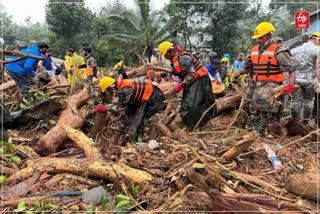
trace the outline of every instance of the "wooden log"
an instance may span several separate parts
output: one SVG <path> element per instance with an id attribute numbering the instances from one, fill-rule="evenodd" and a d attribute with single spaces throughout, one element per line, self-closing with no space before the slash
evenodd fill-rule
<path id="1" fill-rule="evenodd" d="M 42 137 L 39 140 L 36 145 L 35 150 L 37 152 L 41 155 L 47 155 L 56 152 L 56 150 L 67 138 L 67 134 L 60 125 L 67 125 L 73 128 L 79 128 L 83 125 L 84 120 L 80 113 L 79 114 L 78 108 L 87 101 L 90 97 L 88 89 L 84 88 L 81 92 L 72 96 L 68 99 L 68 105 L 66 109 L 62 111 L 61 115 L 56 125 Z"/>
<path id="2" fill-rule="evenodd" d="M 17 86 L 17 85 L 14 80 L 10 80 L 12 81 L 9 81 L 0 85 L 0 91 L 4 91 L 13 87 Z"/>
<path id="3" fill-rule="evenodd" d="M 163 135 L 167 137 L 171 137 L 172 135 L 172 134 L 169 128 L 164 125 L 160 122 L 156 122 L 154 125 L 156 129 L 157 128 L 162 134 Z"/>
<path id="4" fill-rule="evenodd" d="M 107 113 L 103 113 L 97 112 L 94 118 L 94 125 L 90 128 L 88 136 L 91 137 L 97 136 L 96 135 L 105 125 L 105 124 Z"/>
<path id="5" fill-rule="evenodd" d="M 123 163 L 119 163 L 107 162 L 103 160 L 101 155 L 93 140 L 89 138 L 83 133 L 65 125 L 60 126 L 65 132 L 68 137 L 72 140 L 82 149 L 83 149 L 86 156 L 86 158 L 79 159 L 69 158 L 41 158 L 30 160 L 26 162 L 27 167 L 20 170 L 13 174 L 7 179 L 6 183 L 12 183 L 22 179 L 28 178 L 37 172 L 47 172 L 56 173 L 63 172 L 81 175 L 86 175 L 100 178 L 107 179 L 114 182 L 119 179 L 118 175 L 122 175 L 125 177 L 131 182 L 137 184 L 147 181 L 150 181 L 154 178 L 150 174 L 144 171 L 132 168 Z"/>
<path id="6" fill-rule="evenodd" d="M 242 137 L 244 138 L 235 144 L 237 145 L 235 145 L 221 156 L 222 162 L 227 161 L 229 161 L 233 159 L 243 152 L 254 142 L 257 137 L 255 133 L 256 132 L 250 132 L 250 133 Z"/>
<path id="7" fill-rule="evenodd" d="M 296 205 L 289 202 L 284 202 L 278 203 L 280 202 L 271 197 L 259 194 L 254 194 L 232 193 L 221 193 L 226 200 L 231 204 L 233 209 L 233 213 L 237 214 L 238 213 L 246 213 L 251 212 L 256 213 L 260 213 L 263 211 L 279 211 L 284 210 L 284 213 L 288 213 L 285 211 L 290 211 L 291 214 L 301 213 L 302 210 Z M 203 192 L 190 192 L 186 195 L 192 202 L 197 201 L 205 203 L 210 208 L 212 208 L 212 202 L 211 198 L 207 193 Z"/>
<path id="8" fill-rule="evenodd" d="M 316 155 L 315 155 L 311 153 L 309 153 L 305 159 L 304 158 L 302 173 L 318 173 L 319 169 L 318 167 L 318 163 Z"/>
<path id="9" fill-rule="evenodd" d="M 288 176 L 285 186 L 285 188 L 287 191 L 292 193 L 300 197 L 314 200 L 319 201 L 320 197 L 318 193 L 320 192 L 320 185 L 318 185 L 320 182 L 320 175 L 317 173 L 304 173 L 300 174 L 292 174 Z"/>
<path id="10" fill-rule="evenodd" d="M 231 109 L 233 109 L 240 104 L 242 97 L 243 96 L 239 93 L 237 93 L 231 96 L 224 97 L 216 101 L 216 106 L 217 114 L 221 114 L 221 113 Z"/>
<path id="11" fill-rule="evenodd" d="M 260 179 L 254 176 L 246 174 L 239 172 L 235 172 L 239 177 L 248 182 L 252 183 L 268 190 L 270 190 L 276 192 L 281 192 L 281 189 L 278 188 L 274 186 L 270 183 L 266 181 Z"/>

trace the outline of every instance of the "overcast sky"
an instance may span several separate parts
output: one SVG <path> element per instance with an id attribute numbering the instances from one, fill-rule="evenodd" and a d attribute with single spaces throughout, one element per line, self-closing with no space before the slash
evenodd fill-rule
<path id="1" fill-rule="evenodd" d="M 35 23 L 36 22 L 45 22 L 45 6 L 48 0 L 0 0 L 1 4 L 5 7 L 4 11 L 13 16 L 14 21 L 18 23 L 23 24 L 26 18 L 31 17 L 31 22 Z M 97 10 L 107 2 L 113 0 L 85 0 L 86 5 L 91 9 L 95 11 Z M 159 8 L 159 9 L 163 7 L 165 3 L 169 3 L 169 0 L 151 0 L 151 4 L 152 8 Z M 133 8 L 134 0 L 123 0 L 126 6 Z M 59 2 L 59 0 L 56 1 Z"/>

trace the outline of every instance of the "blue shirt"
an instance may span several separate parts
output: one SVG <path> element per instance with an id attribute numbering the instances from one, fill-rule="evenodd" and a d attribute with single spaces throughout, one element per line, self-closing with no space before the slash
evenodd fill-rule
<path id="1" fill-rule="evenodd" d="M 35 67 L 36 68 L 39 61 L 38 59 L 28 58 L 26 58 L 17 62 L 7 64 L 6 67 L 7 70 L 14 73 L 18 73 L 31 76 L 33 77 L 37 74 L 34 71 Z M 30 54 L 36 56 L 41 56 L 40 50 L 37 45 L 33 45 L 29 47 L 20 51 L 21 53 L 26 54 Z"/>
<path id="2" fill-rule="evenodd" d="M 217 73 L 218 72 L 214 69 L 212 67 L 211 63 L 206 64 L 205 66 L 212 77 L 214 77 Z"/>
<path id="3" fill-rule="evenodd" d="M 234 72 L 236 72 L 244 70 L 244 60 L 241 61 L 237 60 L 235 62 L 234 60 L 233 66 Z"/>
<path id="4" fill-rule="evenodd" d="M 52 71 L 53 69 L 52 64 L 52 60 L 51 56 L 47 56 L 44 60 L 43 62 L 43 66 L 45 67 L 47 71 Z"/>

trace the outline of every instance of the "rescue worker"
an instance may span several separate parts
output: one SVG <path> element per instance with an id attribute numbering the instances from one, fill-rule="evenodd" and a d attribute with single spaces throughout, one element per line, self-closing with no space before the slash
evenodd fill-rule
<path id="1" fill-rule="evenodd" d="M 113 95 L 115 91 L 115 85 L 114 85 L 116 80 L 114 78 L 110 77 L 103 77 L 99 82 L 98 84 L 101 92 L 102 103 L 111 103 L 112 101 Z"/>
<path id="2" fill-rule="evenodd" d="M 65 56 L 65 67 L 68 72 L 68 82 L 71 83 L 74 75 L 77 79 L 84 79 L 85 75 L 84 73 L 85 71 L 84 69 L 80 69 L 76 67 L 83 64 L 85 64 L 83 57 L 79 56 L 74 50 L 73 48 L 68 48 L 67 51 L 67 56 Z"/>
<path id="3" fill-rule="evenodd" d="M 234 61 L 232 68 L 232 72 L 236 72 L 241 71 L 244 69 L 244 55 L 243 53 L 239 53 L 237 58 L 238 59 Z"/>
<path id="4" fill-rule="evenodd" d="M 320 46 L 316 46 L 320 44 L 320 32 L 315 32 L 310 35 L 308 41 L 302 45 L 291 50 L 292 55 L 298 60 L 299 64 L 296 71 L 296 84 L 300 86 L 300 89 L 296 92 L 292 93 L 291 98 L 292 99 L 291 106 L 291 117 L 296 121 L 303 120 L 303 124 L 307 125 L 312 116 L 312 111 L 314 106 L 315 94 L 315 90 L 318 86 L 318 82 L 320 78 Z"/>
<path id="5" fill-rule="evenodd" d="M 38 65 L 39 59 L 30 58 L 26 58 L 17 62 L 9 63 L 5 66 L 13 80 L 15 81 L 19 88 L 22 95 L 28 99 L 31 98 L 29 92 L 29 91 L 31 87 L 31 80 L 29 80 L 37 75 L 34 71 Z M 42 43 L 37 44 L 39 45 L 33 45 L 27 48 L 20 51 L 21 53 L 26 54 L 31 54 L 35 56 L 41 56 L 41 54 L 45 54 L 49 48 L 48 44 Z"/>
<path id="6" fill-rule="evenodd" d="M 229 59 L 225 57 L 224 56 L 221 60 L 221 65 L 217 68 L 219 71 L 219 72 L 222 82 L 225 82 L 225 80 L 228 76 L 228 69 Z"/>
<path id="7" fill-rule="evenodd" d="M 295 71 L 298 63 L 291 55 L 286 46 L 279 44 L 275 44 L 271 42 L 272 38 L 272 34 L 275 30 L 274 26 L 268 22 L 262 22 L 256 26 L 253 37 L 251 38 L 256 39 L 258 44 L 252 48 L 251 53 L 245 60 L 244 70 L 236 73 L 235 76 L 238 76 L 242 74 L 246 74 L 250 72 L 251 78 L 250 84 L 247 92 L 246 99 L 249 103 L 249 112 L 256 117 L 252 120 L 258 124 L 252 124 L 257 130 L 259 135 L 264 136 L 267 128 L 268 133 L 275 134 L 281 134 L 281 127 L 279 123 L 282 109 L 283 96 L 279 97 L 277 101 L 273 105 L 267 100 L 272 94 L 272 89 L 281 85 L 286 78 L 283 72 L 289 72 L 289 84 L 285 87 L 284 92 L 285 95 L 289 95 L 294 88 L 294 83 L 296 74 Z"/>
<path id="8" fill-rule="evenodd" d="M 212 82 L 216 82 L 217 84 L 221 84 L 221 82 L 222 82 L 217 69 L 221 63 L 219 59 L 216 59 L 214 60 L 210 63 L 206 64 L 205 67 L 207 68 L 209 75 L 210 79 Z"/>
<path id="9" fill-rule="evenodd" d="M 154 82 L 159 83 L 160 83 L 161 80 L 167 76 L 167 73 L 166 72 L 162 72 L 158 71 L 158 72 L 152 70 L 148 70 L 146 74 L 146 78 Z"/>
<path id="10" fill-rule="evenodd" d="M 108 106 L 104 105 L 100 105 L 96 108 L 96 112 L 105 112 L 109 109 L 114 109 L 114 104 L 124 109 L 124 115 L 122 120 L 119 125 L 119 130 L 122 132 L 127 134 L 130 142 L 135 135 L 144 118 L 149 118 L 156 113 L 165 109 L 166 106 L 164 102 L 165 98 L 163 93 L 157 86 L 153 85 L 151 80 L 131 79 L 123 79 L 122 75 L 119 75 L 117 83 L 109 86 L 110 87 L 117 91 L 118 102 Z M 98 84 L 102 91 L 106 86 L 102 84 Z M 114 78 L 111 82 L 115 82 Z M 101 88 L 102 85 L 104 88 Z"/>
<path id="11" fill-rule="evenodd" d="M 200 63 L 201 56 L 201 52 L 200 48 L 196 48 L 194 52 L 192 54 Z"/>
<path id="12" fill-rule="evenodd" d="M 207 63 L 212 63 L 213 61 L 214 60 L 218 58 L 218 56 L 216 52 L 210 52 L 208 55 L 207 59 Z"/>
<path id="13" fill-rule="evenodd" d="M 175 51 L 173 47 L 173 43 L 167 41 L 163 41 L 159 46 L 159 50 L 160 54 L 170 61 L 173 68 L 173 73 L 179 77 L 180 82 L 175 89 L 176 93 L 180 92 L 183 88 L 183 94 L 182 98 L 181 103 L 180 115 L 184 124 L 189 128 L 194 127 L 201 117 L 203 112 L 207 110 L 215 101 L 212 91 L 212 87 L 208 72 L 206 68 L 200 64 L 200 62 L 195 59 L 192 54 L 186 52 L 182 53 Z M 200 125 L 201 126 L 205 125 L 214 115 L 214 110 L 210 110 L 204 117 Z"/>
<path id="14" fill-rule="evenodd" d="M 83 54 L 86 58 L 86 63 L 78 66 L 78 68 L 86 68 L 86 78 L 85 80 L 86 82 L 94 80 L 97 76 L 97 63 L 95 58 L 91 53 L 92 51 L 90 47 L 84 47 L 83 50 Z"/>
<path id="15" fill-rule="evenodd" d="M 114 65 L 114 69 L 117 73 L 116 77 L 117 75 L 118 77 L 121 73 L 124 79 L 127 79 L 128 78 L 126 72 L 125 65 L 123 60 L 119 60 L 121 61 L 119 62 L 118 63 Z"/>

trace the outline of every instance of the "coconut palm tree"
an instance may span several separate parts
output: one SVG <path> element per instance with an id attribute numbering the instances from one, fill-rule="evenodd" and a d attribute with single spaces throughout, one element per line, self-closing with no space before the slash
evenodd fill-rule
<path id="1" fill-rule="evenodd" d="M 174 23 L 173 19 L 166 23 L 161 23 L 162 17 L 160 11 L 151 11 L 150 6 L 150 0 L 135 0 L 138 10 L 136 13 L 132 10 L 128 10 L 117 15 L 112 15 L 105 17 L 105 21 L 117 25 L 117 28 L 122 30 L 110 31 L 100 38 L 97 48 L 106 50 L 116 48 L 124 48 L 130 51 L 136 50 L 142 54 L 142 56 L 146 56 L 150 62 L 154 49 L 159 43 L 165 39 L 170 36 L 168 30 Z"/>

